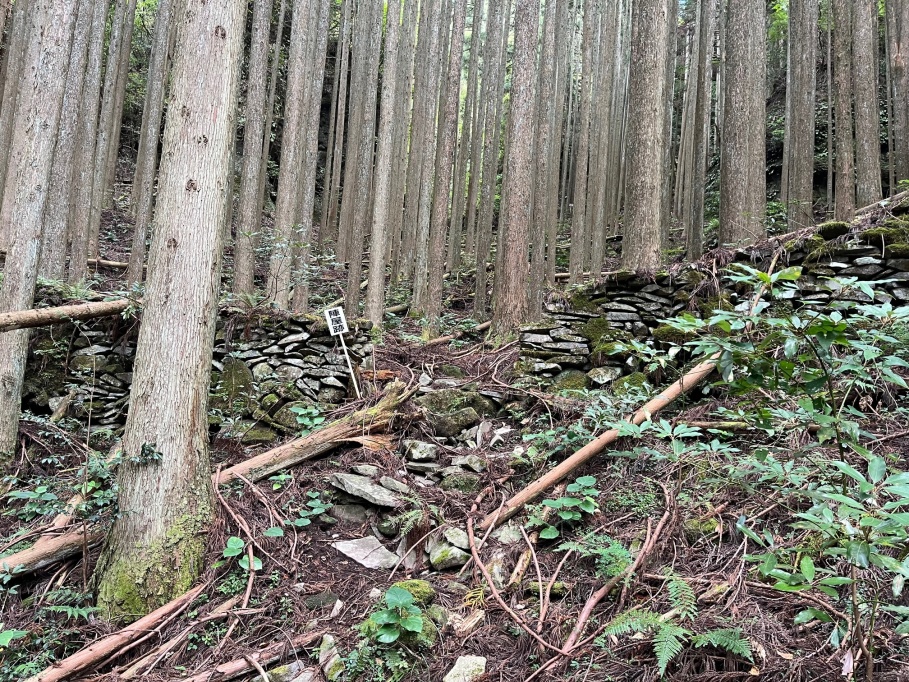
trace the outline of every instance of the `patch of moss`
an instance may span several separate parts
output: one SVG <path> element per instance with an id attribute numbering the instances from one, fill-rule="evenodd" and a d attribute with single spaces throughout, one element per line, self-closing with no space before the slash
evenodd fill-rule
<path id="1" fill-rule="evenodd" d="M 692 332 L 685 332 L 677 329 L 667 324 L 662 324 L 653 329 L 652 334 L 653 339 L 659 342 L 669 344 L 682 345 L 696 338 L 696 335 Z"/>
<path id="2" fill-rule="evenodd" d="M 886 245 L 905 244 L 909 241 L 909 221 L 893 219 L 889 219 L 881 225 L 877 227 L 869 229 L 862 233 L 861 237 L 864 242 L 874 246 Z"/>
<path id="3" fill-rule="evenodd" d="M 734 308 L 727 294 L 722 295 L 702 300 L 698 302 L 698 308 L 705 318 L 713 315 L 715 311 L 719 310 L 724 311 L 730 311 Z"/>
<path id="4" fill-rule="evenodd" d="M 397 587 L 405 590 L 413 596 L 415 603 L 421 606 L 425 606 L 433 602 L 436 596 L 436 591 L 426 580 L 412 579 L 397 582 L 393 584 L 393 587 Z"/>
<path id="5" fill-rule="evenodd" d="M 821 236 L 825 241 L 835 239 L 849 233 L 850 229 L 850 224 L 842 221 L 828 221 L 817 226 L 817 234 Z"/>
<path id="6" fill-rule="evenodd" d="M 909 257 L 909 243 L 896 244 L 888 245 L 885 250 L 886 256 L 892 258 L 904 258 Z"/>
<path id="7" fill-rule="evenodd" d="M 408 647 L 414 649 L 429 649 L 438 641 L 439 629 L 433 621 L 428 615 L 422 615 L 423 626 L 420 632 L 415 632 L 402 630 L 398 641 Z M 375 639 L 381 626 L 369 617 L 359 626 L 359 630 L 364 637 L 368 639 Z"/>
<path id="8" fill-rule="evenodd" d="M 784 249 L 788 252 L 799 250 L 803 250 L 812 251 L 823 247 L 826 241 L 820 234 L 815 234 L 801 240 L 796 239 L 788 241 L 784 245 Z"/>
<path id="9" fill-rule="evenodd" d="M 565 370 L 555 377 L 551 386 L 551 391 L 576 391 L 586 389 L 588 384 L 588 378 L 586 374 L 578 370 Z"/>
<path id="10" fill-rule="evenodd" d="M 575 291 L 569 298 L 569 302 L 572 309 L 575 310 L 594 313 L 599 312 L 599 309 L 595 303 L 591 300 L 590 295 L 582 291 Z"/>
<path id="11" fill-rule="evenodd" d="M 636 392 L 643 390 L 648 386 L 647 377 L 643 372 L 635 372 L 619 379 L 612 384 L 612 391 L 615 396 L 623 396 L 629 393 Z"/>

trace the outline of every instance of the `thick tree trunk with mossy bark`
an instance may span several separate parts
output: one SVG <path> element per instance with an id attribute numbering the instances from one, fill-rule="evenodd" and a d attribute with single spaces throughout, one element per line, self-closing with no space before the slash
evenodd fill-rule
<path id="1" fill-rule="evenodd" d="M 207 404 L 223 245 L 227 176 L 233 141 L 235 103 L 246 3 L 241 0 L 190 0 L 175 16 L 178 26 L 171 102 L 163 142 L 154 238 L 152 242 L 143 323 L 140 327 L 130 408 L 123 439 L 124 462 L 118 474 L 120 515 L 114 525 L 100 563 L 98 602 L 105 613 L 115 618 L 145 613 L 187 591 L 202 570 L 206 542 L 214 511 L 208 448 Z"/>
<path id="2" fill-rule="evenodd" d="M 27 44 L 16 112 L 12 119 L 13 132 L 5 191 L 9 205 L 10 223 L 10 241 L 5 262 L 4 276 L 0 290 L 0 314 L 29 309 L 34 301 L 43 218 L 48 196 L 48 188 L 66 79 L 58 76 L 66 71 L 77 10 L 74 4 L 45 0 L 35 0 L 28 13 L 28 30 L 31 38 Z M 0 334 L 0 463 L 10 460 L 15 452 L 29 334 L 25 329 Z"/>

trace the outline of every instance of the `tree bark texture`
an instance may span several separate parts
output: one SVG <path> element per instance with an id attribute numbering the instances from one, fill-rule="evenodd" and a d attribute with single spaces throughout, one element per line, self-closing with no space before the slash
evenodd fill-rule
<path id="1" fill-rule="evenodd" d="M 897 184 L 901 181 L 909 179 L 909 3 L 904 0 L 886 0 L 886 20 L 893 109 L 892 127 L 894 143 L 893 147 L 895 180 Z M 891 187 L 891 194 L 896 193 L 897 187 Z"/>
<path id="2" fill-rule="evenodd" d="M 880 110 L 878 98 L 878 63 L 876 58 L 878 38 L 877 23 L 877 0 L 852 0 L 852 45 L 856 159 L 856 200 L 858 206 L 867 206 L 882 199 L 880 127 Z"/>
<path id="3" fill-rule="evenodd" d="M 765 160 L 765 3 L 761 0 L 729 0 L 727 7 L 726 32 L 726 54 L 723 77 L 723 116 L 721 144 L 719 244 L 723 246 L 753 243 L 765 236 L 766 175 Z"/>
<path id="4" fill-rule="evenodd" d="M 855 142 L 852 113 L 853 81 L 852 75 L 851 32 L 851 21 L 852 17 L 850 0 L 832 0 L 834 29 L 833 34 L 833 108 L 835 119 L 835 193 L 834 216 L 836 220 L 852 221 L 856 206 L 855 185 Z"/>
<path id="5" fill-rule="evenodd" d="M 129 413 L 123 439 L 124 462 L 119 470 L 120 514 L 111 531 L 101 565 L 98 602 L 104 611 L 117 617 L 145 613 L 188 590 L 203 568 L 206 539 L 214 511 L 208 447 L 207 408 L 211 360 L 220 283 L 228 168 L 234 139 L 235 111 L 246 3 L 241 0 L 187 0 L 175 17 L 179 23 L 174 62 L 171 102 L 163 139 L 155 231 L 152 241 L 143 321 L 139 334 Z"/>
<path id="6" fill-rule="evenodd" d="M 33 302 L 37 277 L 43 219 L 48 196 L 48 188 L 66 80 L 59 75 L 66 72 L 77 11 L 77 5 L 49 0 L 34 0 L 28 15 L 30 23 L 27 29 L 31 38 L 26 46 L 19 95 L 13 120 L 13 132 L 5 191 L 10 203 L 10 236 L 3 281 L 0 287 L 0 314 L 29 309 Z M 0 334 L 0 463 L 13 456 L 16 444 L 29 332 L 21 329 Z"/>

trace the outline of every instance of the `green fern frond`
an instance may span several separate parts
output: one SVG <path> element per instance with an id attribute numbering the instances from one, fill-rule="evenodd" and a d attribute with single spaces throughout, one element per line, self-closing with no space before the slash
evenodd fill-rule
<path id="1" fill-rule="evenodd" d="M 620 614 L 603 630 L 602 637 L 613 636 L 620 636 L 640 631 L 648 631 L 660 625 L 659 615 L 650 611 L 627 611 Z"/>
<path id="2" fill-rule="evenodd" d="M 663 676 L 669 663 L 683 650 L 683 644 L 685 640 L 691 633 L 686 629 L 674 624 L 668 623 L 660 623 L 656 631 L 653 642 L 656 657 L 660 675 Z"/>
<path id="3" fill-rule="evenodd" d="M 678 613 L 680 620 L 684 621 L 686 618 L 693 621 L 697 618 L 698 612 L 695 593 L 685 580 L 670 570 L 667 574 L 667 586 L 672 606 Z"/>
<path id="4" fill-rule="evenodd" d="M 692 644 L 696 647 L 700 647 L 711 646 L 745 658 L 749 661 L 753 661 L 751 647 L 749 642 L 743 635 L 741 629 L 737 628 L 731 628 L 727 629 L 718 629 L 694 636 L 691 640 Z"/>

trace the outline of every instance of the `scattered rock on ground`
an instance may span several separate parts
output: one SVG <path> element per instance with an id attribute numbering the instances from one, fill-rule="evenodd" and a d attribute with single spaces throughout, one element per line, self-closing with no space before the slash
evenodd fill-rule
<path id="1" fill-rule="evenodd" d="M 374 569 L 390 569 L 397 565 L 399 560 L 398 556 L 388 550 L 373 536 L 368 537 L 332 543 L 331 546 L 363 566 Z"/>
<path id="2" fill-rule="evenodd" d="M 443 533 L 444 538 L 452 545 L 461 549 L 468 550 L 470 549 L 468 533 L 460 528 L 448 528 Z"/>
<path id="3" fill-rule="evenodd" d="M 437 459 L 439 446 L 416 440 L 405 440 L 403 443 L 405 451 L 405 457 L 412 462 L 431 462 Z"/>
<path id="4" fill-rule="evenodd" d="M 332 474 L 330 481 L 332 485 L 355 497 L 365 500 L 375 505 L 385 507 L 397 507 L 402 504 L 402 500 L 387 489 L 372 482 L 368 477 L 356 474 L 342 474 Z"/>
<path id="5" fill-rule="evenodd" d="M 462 567 L 470 558 L 470 554 L 446 542 L 438 542 L 430 552 L 430 564 L 437 570 L 444 570 Z"/>
<path id="6" fill-rule="evenodd" d="M 346 669 L 344 662 L 338 652 L 336 646 L 334 637 L 328 634 L 324 635 L 319 647 L 319 664 L 323 671 L 328 682 L 335 682 L 342 677 Z"/>
<path id="7" fill-rule="evenodd" d="M 485 674 L 487 659 L 483 657 L 473 656 L 461 656 L 457 660 L 454 666 L 443 678 L 443 682 L 470 682 Z"/>

